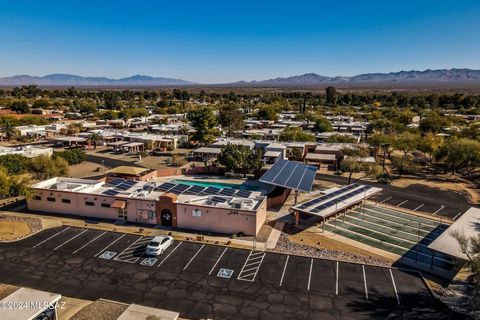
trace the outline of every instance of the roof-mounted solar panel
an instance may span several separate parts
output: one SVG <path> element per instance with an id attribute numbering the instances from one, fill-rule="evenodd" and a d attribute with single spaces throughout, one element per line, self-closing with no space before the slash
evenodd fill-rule
<path id="1" fill-rule="evenodd" d="M 209 187 L 205 189 L 202 193 L 209 195 L 213 195 L 219 193 L 221 189 L 214 187 Z"/>
<path id="2" fill-rule="evenodd" d="M 105 195 L 109 195 L 111 196 L 115 195 L 119 193 L 118 191 L 111 189 L 109 189 L 104 191 L 101 193 Z"/>
<path id="3" fill-rule="evenodd" d="M 221 190 L 218 194 L 220 195 L 231 196 L 237 192 L 237 190 L 235 189 L 229 188 L 225 188 Z"/>
<path id="4" fill-rule="evenodd" d="M 247 198 L 253 193 L 250 191 L 244 190 L 240 190 L 235 194 L 236 197 L 240 197 Z"/>
<path id="5" fill-rule="evenodd" d="M 214 196 L 210 199 L 212 202 L 223 203 L 227 202 L 227 199 L 216 196 Z"/>
<path id="6" fill-rule="evenodd" d="M 195 186 L 193 186 L 189 189 L 186 192 L 194 194 L 199 194 L 204 190 L 207 188 L 200 186 L 193 185 Z"/>

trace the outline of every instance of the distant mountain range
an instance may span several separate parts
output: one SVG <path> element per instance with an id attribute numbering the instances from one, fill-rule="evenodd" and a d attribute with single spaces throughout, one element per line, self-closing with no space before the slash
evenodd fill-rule
<path id="1" fill-rule="evenodd" d="M 53 74 L 39 77 L 25 75 L 20 75 L 9 77 L 0 78 L 0 85 L 7 86 L 27 85 L 54 86 L 153 86 L 176 85 L 190 85 L 195 83 L 178 79 L 144 76 L 146 75 L 136 75 L 119 79 L 112 79 L 104 77 L 84 77 L 76 75 L 66 74 Z"/>
<path id="2" fill-rule="evenodd" d="M 236 84 L 253 85 L 304 85 L 323 84 L 374 83 L 404 83 L 409 82 L 413 83 L 430 82 L 480 82 L 480 70 L 464 69 L 448 69 L 432 70 L 428 69 L 424 71 L 405 71 L 386 73 L 372 73 L 362 74 L 350 77 L 345 77 L 339 76 L 331 77 L 319 75 L 315 73 L 309 73 L 301 75 L 258 81 L 245 82 L 245 81 L 236 82 Z"/>
<path id="3" fill-rule="evenodd" d="M 392 84 L 409 83 L 413 84 L 430 83 L 480 83 L 480 70 L 464 69 L 446 69 L 432 70 L 428 69 L 424 71 L 405 71 L 386 73 L 372 73 L 362 74 L 350 77 L 336 76 L 332 77 L 319 75 L 315 73 L 309 73 L 288 77 L 283 77 L 259 81 L 240 81 L 221 85 L 260 86 L 290 86 L 313 85 L 344 84 L 342 85 L 369 84 Z M 136 75 L 119 79 L 112 79 L 104 77 L 85 77 L 67 74 L 52 74 L 47 76 L 38 77 L 26 75 L 22 75 L 0 78 L 0 86 L 14 86 L 35 84 L 41 86 L 107 86 L 118 87 L 171 86 L 198 85 L 198 83 L 190 82 L 185 80 L 159 77 L 153 77 L 142 75 Z"/>

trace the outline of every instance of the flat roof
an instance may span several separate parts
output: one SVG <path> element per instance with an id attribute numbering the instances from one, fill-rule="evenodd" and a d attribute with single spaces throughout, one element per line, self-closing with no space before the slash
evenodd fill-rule
<path id="1" fill-rule="evenodd" d="M 107 143 L 107 146 L 119 146 L 124 145 L 130 143 L 127 141 L 117 141 L 113 142 Z M 113 136 L 108 136 L 111 137 L 113 138 Z"/>
<path id="2" fill-rule="evenodd" d="M 86 138 L 82 137 L 72 136 L 66 136 L 62 137 L 57 137 L 52 139 L 56 141 L 69 142 L 82 142 L 86 141 Z"/>
<path id="3" fill-rule="evenodd" d="M 200 148 L 194 150 L 193 152 L 196 153 L 213 154 L 220 154 L 222 150 L 219 148 L 204 147 L 200 147 Z"/>
<path id="4" fill-rule="evenodd" d="M 53 304 L 62 298 L 60 294 L 53 293 L 27 288 L 21 288 L 0 301 L 1 304 L 7 306 L 10 302 L 13 306 L 21 303 L 29 307 L 21 308 L 0 308 L 0 318 L 3 320 L 14 320 L 23 319 L 27 320 L 34 319 L 46 309 L 45 304 Z"/>
<path id="5" fill-rule="evenodd" d="M 468 260 L 467 256 L 461 251 L 457 240 L 452 236 L 452 232 L 462 232 L 468 237 L 476 236 L 479 234 L 480 222 L 480 208 L 471 207 L 459 218 L 451 225 L 437 238 L 428 246 L 430 249 L 444 253 L 463 260 Z"/>
<path id="6" fill-rule="evenodd" d="M 145 144 L 142 142 L 129 142 L 131 143 L 124 144 L 123 147 L 131 147 L 142 146 Z"/>
<path id="7" fill-rule="evenodd" d="M 262 156 L 267 157 L 275 157 L 275 158 L 280 156 L 281 154 L 281 152 L 279 151 L 268 151 Z"/>
<path id="8" fill-rule="evenodd" d="M 305 157 L 306 160 L 323 160 L 332 161 L 336 161 L 336 155 L 334 154 L 325 154 L 311 153 L 307 153 L 307 154 Z"/>

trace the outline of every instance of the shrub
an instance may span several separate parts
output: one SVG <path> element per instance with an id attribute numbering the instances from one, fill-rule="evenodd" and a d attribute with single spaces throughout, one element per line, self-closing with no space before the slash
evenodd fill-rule
<path id="1" fill-rule="evenodd" d="M 79 149 L 69 149 L 62 152 L 57 152 L 55 153 L 55 157 L 59 157 L 64 159 L 67 161 L 68 165 L 71 165 L 78 164 L 86 160 L 87 157 L 85 152 L 83 150 Z"/>

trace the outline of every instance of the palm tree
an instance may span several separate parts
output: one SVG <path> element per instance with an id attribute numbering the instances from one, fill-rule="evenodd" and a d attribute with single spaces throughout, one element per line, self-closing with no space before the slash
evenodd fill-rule
<path id="1" fill-rule="evenodd" d="M 10 119 L 2 119 L 0 123 L 0 132 L 2 132 L 5 137 L 9 140 L 13 137 L 17 136 L 18 135 L 18 131 L 15 128 L 15 122 Z"/>
<path id="2" fill-rule="evenodd" d="M 94 149 L 96 149 L 98 141 L 99 141 L 103 138 L 102 137 L 99 133 L 94 132 L 92 133 L 91 133 L 88 139 L 88 140 L 92 142 L 94 146 Z"/>

